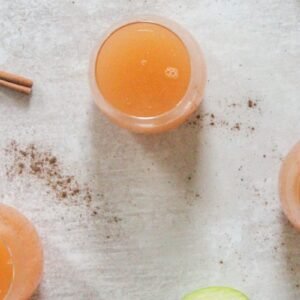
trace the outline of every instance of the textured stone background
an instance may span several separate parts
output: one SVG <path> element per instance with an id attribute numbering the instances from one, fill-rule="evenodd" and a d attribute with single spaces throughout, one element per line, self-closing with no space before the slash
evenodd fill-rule
<path id="1" fill-rule="evenodd" d="M 277 180 L 281 159 L 299 138 L 300 126 L 299 72 L 300 58 L 300 2 L 296 0 L 211 1 L 117 0 L 113 1 L 91 0 L 16 1 L 0 0 L 0 68 L 33 77 L 35 83 L 33 95 L 29 98 L 0 88 L 0 198 L 2 202 L 15 206 L 34 222 L 43 240 L 45 251 L 45 277 L 34 299 L 74 299 L 174 300 L 191 290 L 208 285 L 230 285 L 241 289 L 254 300 L 300 300 L 300 236 L 283 217 L 278 200 Z M 92 101 L 88 84 L 88 61 L 92 49 L 103 32 L 114 22 L 127 15 L 140 13 L 157 14 L 169 17 L 186 26 L 201 44 L 207 60 L 209 80 L 204 101 L 200 111 L 201 119 L 194 116 L 191 121 L 175 131 L 157 136 L 139 136 L 119 129 L 98 112 Z M 2 149 L 13 139 L 22 145 L 33 143 L 41 149 L 52 151 L 62 165 L 65 173 L 74 175 L 81 184 L 88 183 L 92 191 L 92 207 L 99 207 L 96 217 L 85 204 L 77 205 L 67 201 L 60 202 L 38 178 L 24 175 L 8 181 L 5 165 L 9 162 Z M 250 109 L 246 103 L 250 98 L 258 104 Z"/>

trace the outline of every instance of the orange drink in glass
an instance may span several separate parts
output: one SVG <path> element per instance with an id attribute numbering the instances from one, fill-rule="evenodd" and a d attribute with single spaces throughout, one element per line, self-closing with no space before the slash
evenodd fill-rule
<path id="1" fill-rule="evenodd" d="M 295 145 L 286 157 L 282 165 L 280 173 L 279 186 L 280 197 L 283 210 L 285 214 L 293 225 L 300 231 L 300 142 Z"/>
<path id="2" fill-rule="evenodd" d="M 0 299 L 11 300 L 28 300 L 32 295 L 40 282 L 43 268 L 43 252 L 41 243 L 38 235 L 32 223 L 15 209 L 6 205 L 0 204 L 0 295 Z"/>
<path id="3" fill-rule="evenodd" d="M 175 22 L 159 17 L 142 17 L 128 20 L 110 29 L 101 41 L 92 58 L 90 72 L 91 84 L 94 98 L 99 108 L 116 123 L 133 131 L 144 133 L 151 133 L 165 131 L 177 127 L 194 112 L 202 100 L 206 79 L 206 69 L 202 53 L 197 43 L 187 31 Z"/>

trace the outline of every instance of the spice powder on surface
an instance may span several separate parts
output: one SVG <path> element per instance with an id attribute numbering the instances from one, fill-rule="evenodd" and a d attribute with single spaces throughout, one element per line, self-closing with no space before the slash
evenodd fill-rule
<path id="1" fill-rule="evenodd" d="M 43 151 L 37 148 L 34 144 L 30 144 L 24 147 L 20 146 L 16 141 L 12 141 L 5 149 L 5 153 L 7 157 L 8 163 L 6 166 L 6 174 L 8 179 L 12 180 L 18 176 L 32 176 L 38 179 L 49 188 L 49 192 L 53 192 L 58 200 L 66 202 L 75 205 L 83 203 L 90 207 L 92 200 L 92 196 L 90 188 L 86 185 L 82 185 L 71 175 L 65 175 L 62 169 L 62 165 L 54 155 L 49 151 Z"/>

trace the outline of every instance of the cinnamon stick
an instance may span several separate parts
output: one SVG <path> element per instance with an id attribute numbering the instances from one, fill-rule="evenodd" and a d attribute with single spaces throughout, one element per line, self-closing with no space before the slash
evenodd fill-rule
<path id="1" fill-rule="evenodd" d="M 0 78 L 0 86 L 3 86 L 19 92 L 27 94 L 30 94 L 32 89 L 31 88 L 31 87 L 26 86 L 13 83 L 8 81 L 2 80 Z"/>
<path id="2" fill-rule="evenodd" d="M 33 82 L 32 80 L 16 74 L 10 73 L 3 71 L 0 70 L 0 80 L 8 81 L 14 83 L 18 85 L 20 85 L 31 88 L 33 84 Z"/>

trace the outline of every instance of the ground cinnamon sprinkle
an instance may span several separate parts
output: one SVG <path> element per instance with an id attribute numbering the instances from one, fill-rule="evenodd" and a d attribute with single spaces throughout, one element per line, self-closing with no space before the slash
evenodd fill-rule
<path id="1" fill-rule="evenodd" d="M 254 101 L 250 99 L 248 101 L 248 106 L 249 108 L 253 108 L 257 106 L 257 103 Z"/>
<path id="2" fill-rule="evenodd" d="M 205 113 L 199 113 L 195 115 L 194 119 L 187 122 L 187 126 L 188 125 L 193 128 L 203 128 L 207 127 L 222 128 L 237 132 L 246 132 L 247 136 L 250 134 L 255 132 L 256 128 L 250 125 L 248 121 L 244 123 L 240 122 L 232 122 L 223 118 L 227 115 L 220 115 L 213 113 L 203 112 Z M 261 113 L 261 111 L 258 105 L 259 100 L 253 100 L 249 98 L 246 101 L 235 103 L 234 102 L 227 105 L 230 110 L 235 110 L 239 108 L 243 109 L 242 108 L 245 103 L 250 109 L 257 108 L 257 111 Z"/>
<path id="3" fill-rule="evenodd" d="M 58 160 L 50 151 L 43 151 L 39 149 L 33 144 L 22 147 L 15 141 L 13 141 L 4 149 L 9 163 L 6 166 L 6 175 L 11 180 L 18 176 L 26 176 L 24 175 L 32 176 L 39 179 L 44 184 L 49 187 L 49 192 L 53 192 L 58 200 L 75 205 L 84 203 L 85 205 L 90 206 L 92 201 L 92 194 L 88 185 L 82 185 L 76 180 L 74 176 L 64 174 L 61 163 Z"/>
<path id="4" fill-rule="evenodd" d="M 232 128 L 232 130 L 240 130 L 241 128 L 240 123 L 236 123 Z"/>

